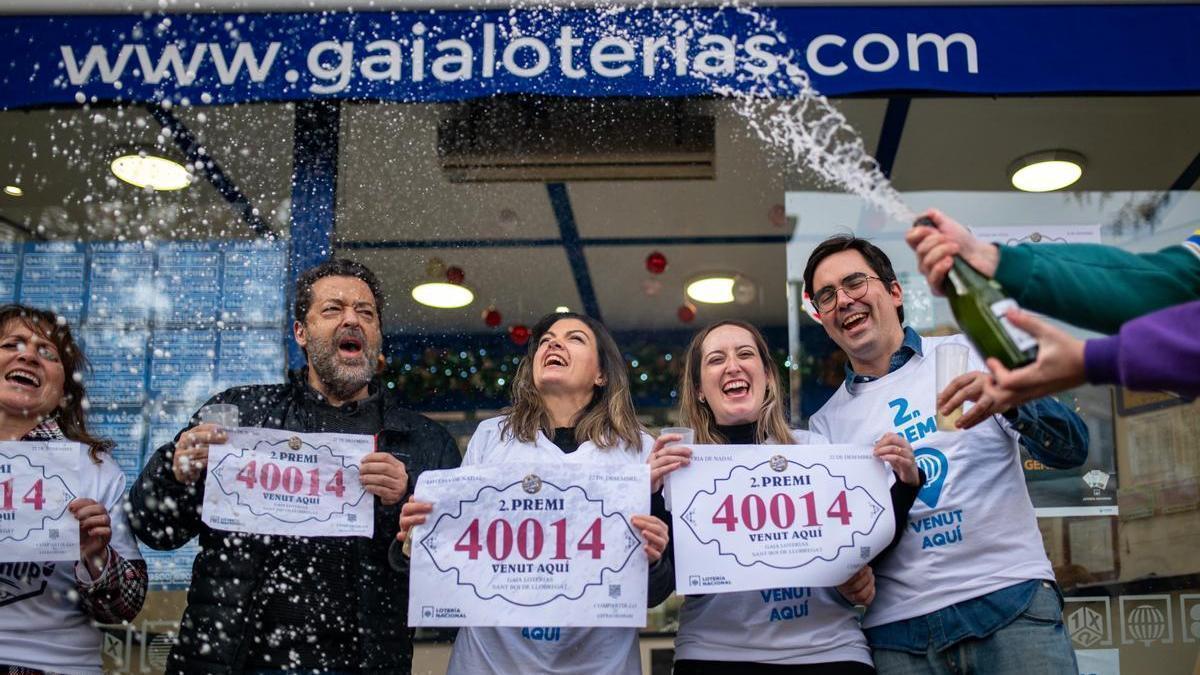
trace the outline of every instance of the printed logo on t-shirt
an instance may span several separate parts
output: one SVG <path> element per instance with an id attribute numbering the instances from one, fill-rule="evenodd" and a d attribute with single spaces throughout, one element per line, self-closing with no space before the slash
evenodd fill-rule
<path id="1" fill-rule="evenodd" d="M 959 509 L 949 509 L 928 514 L 910 521 L 909 525 L 913 531 L 922 537 L 922 550 L 956 544 L 962 541 L 963 510 Z M 920 448 L 913 453 L 918 467 L 926 474 L 926 484 L 918 494 L 918 498 L 932 510 L 938 505 L 948 472 L 948 461 L 943 452 L 935 448 Z"/>
<path id="2" fill-rule="evenodd" d="M 936 508 L 940 497 L 945 479 L 948 472 L 948 460 L 942 452 L 934 448 L 920 448 L 913 453 L 917 466 L 925 473 L 926 479 L 925 484 L 916 496 L 930 508 Z"/>
<path id="3" fill-rule="evenodd" d="M 0 607 L 12 604 L 42 595 L 46 590 L 49 581 L 55 570 L 55 563 L 6 562 L 0 564 Z"/>

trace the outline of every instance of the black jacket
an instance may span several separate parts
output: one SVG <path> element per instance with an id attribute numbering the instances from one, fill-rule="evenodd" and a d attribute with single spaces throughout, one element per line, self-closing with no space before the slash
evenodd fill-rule
<path id="1" fill-rule="evenodd" d="M 288 537 L 272 537 L 215 530 L 202 523 L 199 510 L 203 500 L 203 480 L 189 486 L 177 482 L 171 470 L 174 441 L 155 450 L 130 492 L 132 529 L 140 541 L 156 550 L 177 549 L 198 535 L 201 549 L 195 560 L 187 607 L 182 619 L 179 641 L 170 654 L 167 673 L 229 673 L 242 671 L 253 627 L 263 604 L 255 599 L 263 582 L 288 547 Z M 358 569 L 346 572 L 355 575 L 359 588 L 358 624 L 362 630 L 360 666 L 361 672 L 409 674 L 412 655 L 411 631 L 407 625 L 407 575 L 397 573 L 388 563 L 388 549 L 397 532 L 400 504 L 385 506 L 375 497 L 374 538 L 345 538 L 346 546 L 357 546 Z M 457 467 L 462 459 L 453 437 L 437 423 L 400 406 L 396 393 L 381 387 L 383 427 L 377 437 L 377 451 L 405 455 L 410 493 L 421 471 Z M 241 425 L 309 432 L 294 421 L 306 387 L 301 373 L 293 373 L 288 384 L 235 387 L 216 395 L 208 403 L 232 403 L 239 407 Z M 189 427 L 199 423 L 194 416 Z"/>

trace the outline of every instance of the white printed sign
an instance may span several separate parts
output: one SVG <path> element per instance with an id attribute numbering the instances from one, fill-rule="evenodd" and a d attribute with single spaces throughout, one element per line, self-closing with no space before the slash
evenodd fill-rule
<path id="1" fill-rule="evenodd" d="M 202 521 L 215 529 L 262 534 L 308 536 L 374 536 L 374 500 L 359 481 L 359 465 L 362 457 L 374 450 L 374 437 L 365 435 L 298 433 L 271 429 L 238 428 L 229 430 L 227 444 L 210 446 L 202 512 Z"/>
<path id="2" fill-rule="evenodd" d="M 649 470 L 645 464 L 616 466 L 575 463 L 507 463 L 421 473 L 414 498 L 436 505 L 426 524 L 413 529 L 409 614 L 411 626 L 641 626 L 645 625 L 648 563 L 639 531 L 630 523 L 631 516 L 649 513 Z"/>
<path id="3" fill-rule="evenodd" d="M 1086 466 L 1073 470 L 1048 470 L 1036 462 L 1033 468 L 1026 466 L 1025 474 L 1030 497 L 1039 518 L 1094 516 L 1114 516 L 1118 514 L 1117 492 L 1119 487 L 1114 447 L 1100 435 L 1093 433 L 1091 449 Z M 971 228 L 972 233 L 980 240 L 1007 246 L 1026 244 L 1102 244 L 1102 227 L 1097 224 L 1075 225 L 1032 225 L 976 226 Z M 1003 315 L 1017 303 L 1009 298 L 1004 306 L 991 309 L 1022 350 L 1037 342 L 1030 335 L 1014 327 Z M 1107 411 L 1111 405 L 1107 389 L 1085 387 L 1064 392 L 1077 398 L 1088 409 L 1086 403 L 1091 400 Z M 1105 554 L 1100 545 L 1077 547 L 1098 556 Z M 1075 337 L 1087 337 L 1076 330 L 1061 323 L 1058 327 L 1077 332 Z M 1053 318 L 1035 313 L 1039 317 L 1053 322 Z M 1110 545 L 1107 557 L 1112 558 Z"/>
<path id="4" fill-rule="evenodd" d="M 1118 649 L 1093 649 L 1089 650 L 1075 650 L 1077 662 L 1079 675 L 1120 675 L 1120 661 Z"/>
<path id="5" fill-rule="evenodd" d="M 770 446 L 696 446 L 689 466 L 668 475 L 672 495 L 676 581 L 677 592 L 685 595 L 755 590 L 789 586 L 830 587 L 846 581 L 891 542 L 895 527 L 886 465 L 874 457 L 871 448 L 846 445 Z"/>
<path id="6" fill-rule="evenodd" d="M 1086 225 L 1028 225 L 976 226 L 971 228 L 972 234 L 978 239 L 1008 246 L 1014 246 L 1025 243 L 1101 243 L 1101 226 L 1096 224 Z"/>
<path id="7" fill-rule="evenodd" d="M 79 557 L 79 523 L 68 510 L 68 504 L 76 498 L 75 490 L 79 480 L 78 465 L 82 451 L 80 444 L 72 442 L 35 441 L 31 442 L 0 442 L 0 562 L 78 561 Z"/>

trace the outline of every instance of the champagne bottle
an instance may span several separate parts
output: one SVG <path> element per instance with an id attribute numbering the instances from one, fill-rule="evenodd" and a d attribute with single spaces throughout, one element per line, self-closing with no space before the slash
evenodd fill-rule
<path id="1" fill-rule="evenodd" d="M 949 302 L 954 316 L 961 329 L 985 357 L 995 357 L 1009 370 L 1027 365 L 1036 359 L 1038 348 L 1036 339 L 1012 324 L 1004 315 L 1010 310 L 1020 308 L 1015 300 L 1008 297 L 997 283 L 974 268 L 961 257 L 956 255 L 952 267 L 943 283 L 942 290 Z M 931 219 L 923 217 L 915 221 L 915 226 L 935 226 Z"/>

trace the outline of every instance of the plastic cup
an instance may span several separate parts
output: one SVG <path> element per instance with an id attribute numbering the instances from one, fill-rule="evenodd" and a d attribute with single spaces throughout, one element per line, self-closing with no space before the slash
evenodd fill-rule
<path id="1" fill-rule="evenodd" d="M 199 412 L 198 416 L 201 423 L 208 423 L 215 424 L 223 429 L 231 429 L 239 426 L 239 410 L 236 405 L 228 404 L 210 404 L 202 408 Z"/>
<path id="2" fill-rule="evenodd" d="M 669 443 L 666 447 L 677 445 L 691 446 L 694 442 L 695 434 L 693 429 L 685 427 L 665 427 L 660 430 L 660 435 L 673 434 L 682 436 L 680 440 Z M 670 475 L 668 475 L 663 485 L 663 496 L 666 507 L 669 511 L 672 510 L 670 484 Z"/>
<path id="3" fill-rule="evenodd" d="M 667 445 L 682 445 L 689 446 L 694 443 L 695 434 L 693 429 L 684 427 L 665 427 L 660 430 L 660 435 L 673 434 L 683 436 L 680 440 L 671 442 Z"/>
<path id="4" fill-rule="evenodd" d="M 969 350 L 965 345 L 952 343 L 938 345 L 935 352 L 936 366 L 936 385 L 935 400 L 937 395 L 944 391 L 951 381 L 967 372 Z M 936 422 L 939 430 L 948 431 L 958 431 L 955 425 L 964 412 L 961 404 L 947 415 L 943 415 L 939 410 L 936 416 Z"/>

